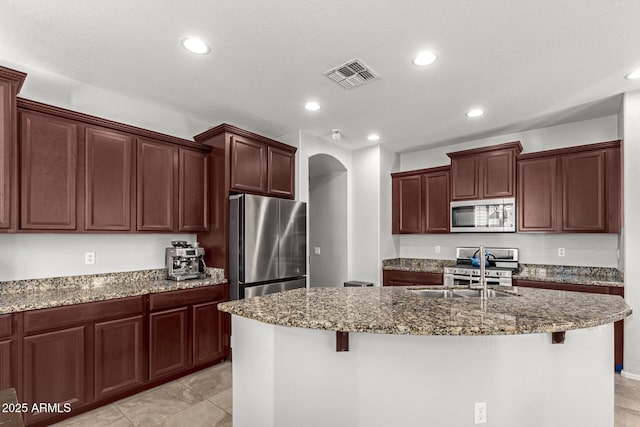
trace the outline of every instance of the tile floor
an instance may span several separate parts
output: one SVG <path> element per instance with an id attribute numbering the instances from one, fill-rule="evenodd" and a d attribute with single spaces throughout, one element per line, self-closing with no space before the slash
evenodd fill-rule
<path id="1" fill-rule="evenodd" d="M 116 427 L 176 427 L 180 426 L 201 427 L 232 427 L 232 371 L 230 361 L 205 369 L 171 382 L 121 400 L 53 425 L 57 427 L 99 427 L 103 426 Z"/>
<path id="2" fill-rule="evenodd" d="M 230 362 L 225 362 L 174 381 L 56 424 L 55 427 L 99 427 L 103 426 L 116 427 L 144 426 L 161 427 L 176 427 L 181 426 L 200 427 L 232 427 L 232 371 Z M 615 427 L 640 427 L 640 382 L 623 378 L 616 373 L 615 382 Z"/>

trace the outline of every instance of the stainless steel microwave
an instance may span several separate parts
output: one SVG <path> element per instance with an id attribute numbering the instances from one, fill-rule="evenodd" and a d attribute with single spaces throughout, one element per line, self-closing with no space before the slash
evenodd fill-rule
<path id="1" fill-rule="evenodd" d="M 450 232 L 515 232 L 515 221 L 516 217 L 515 198 L 503 198 L 499 199 L 489 199 L 465 201 L 456 201 L 450 203 L 451 214 L 450 217 Z"/>

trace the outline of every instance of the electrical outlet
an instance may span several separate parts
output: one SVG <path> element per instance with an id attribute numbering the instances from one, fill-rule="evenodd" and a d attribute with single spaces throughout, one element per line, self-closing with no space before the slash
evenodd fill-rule
<path id="1" fill-rule="evenodd" d="M 486 402 L 478 402 L 474 404 L 475 414 L 475 424 L 486 424 L 487 422 L 487 406 Z"/>
<path id="2" fill-rule="evenodd" d="M 85 255 L 85 264 L 90 265 L 95 264 L 95 252 L 86 252 Z"/>
<path id="3" fill-rule="evenodd" d="M 558 248 L 558 257 L 565 257 L 565 248 Z"/>
<path id="4" fill-rule="evenodd" d="M 439 253 L 441 252 L 441 248 L 440 245 L 436 245 L 435 248 L 435 253 Z"/>
<path id="5" fill-rule="evenodd" d="M 314 247 L 314 254 L 316 255 L 320 255 L 321 253 L 321 248 L 319 247 Z"/>

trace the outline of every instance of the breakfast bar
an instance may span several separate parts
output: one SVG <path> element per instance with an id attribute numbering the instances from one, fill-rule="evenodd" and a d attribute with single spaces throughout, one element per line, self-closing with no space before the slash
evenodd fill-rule
<path id="1" fill-rule="evenodd" d="M 234 395 L 234 425 L 239 426 L 374 426 L 473 425 L 479 410 L 492 426 L 613 426 L 614 373 L 612 369 L 613 323 L 631 314 L 631 308 L 618 296 L 523 288 L 510 288 L 485 301 L 457 289 L 383 288 L 324 288 L 302 289 L 219 304 L 221 310 L 232 314 L 232 332 Z"/>

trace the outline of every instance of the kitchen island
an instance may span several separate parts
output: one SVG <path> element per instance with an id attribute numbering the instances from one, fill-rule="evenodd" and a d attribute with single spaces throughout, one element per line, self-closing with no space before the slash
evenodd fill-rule
<path id="1" fill-rule="evenodd" d="M 534 289 L 514 289 L 515 295 L 482 301 L 477 298 L 427 298 L 404 288 L 316 288 L 296 290 L 221 304 L 219 309 L 233 314 L 234 426 L 375 426 L 474 425 L 475 403 L 486 402 L 488 424 L 494 426 L 613 426 L 614 413 L 613 332 L 612 323 L 629 315 L 631 310 L 621 297 Z"/>

